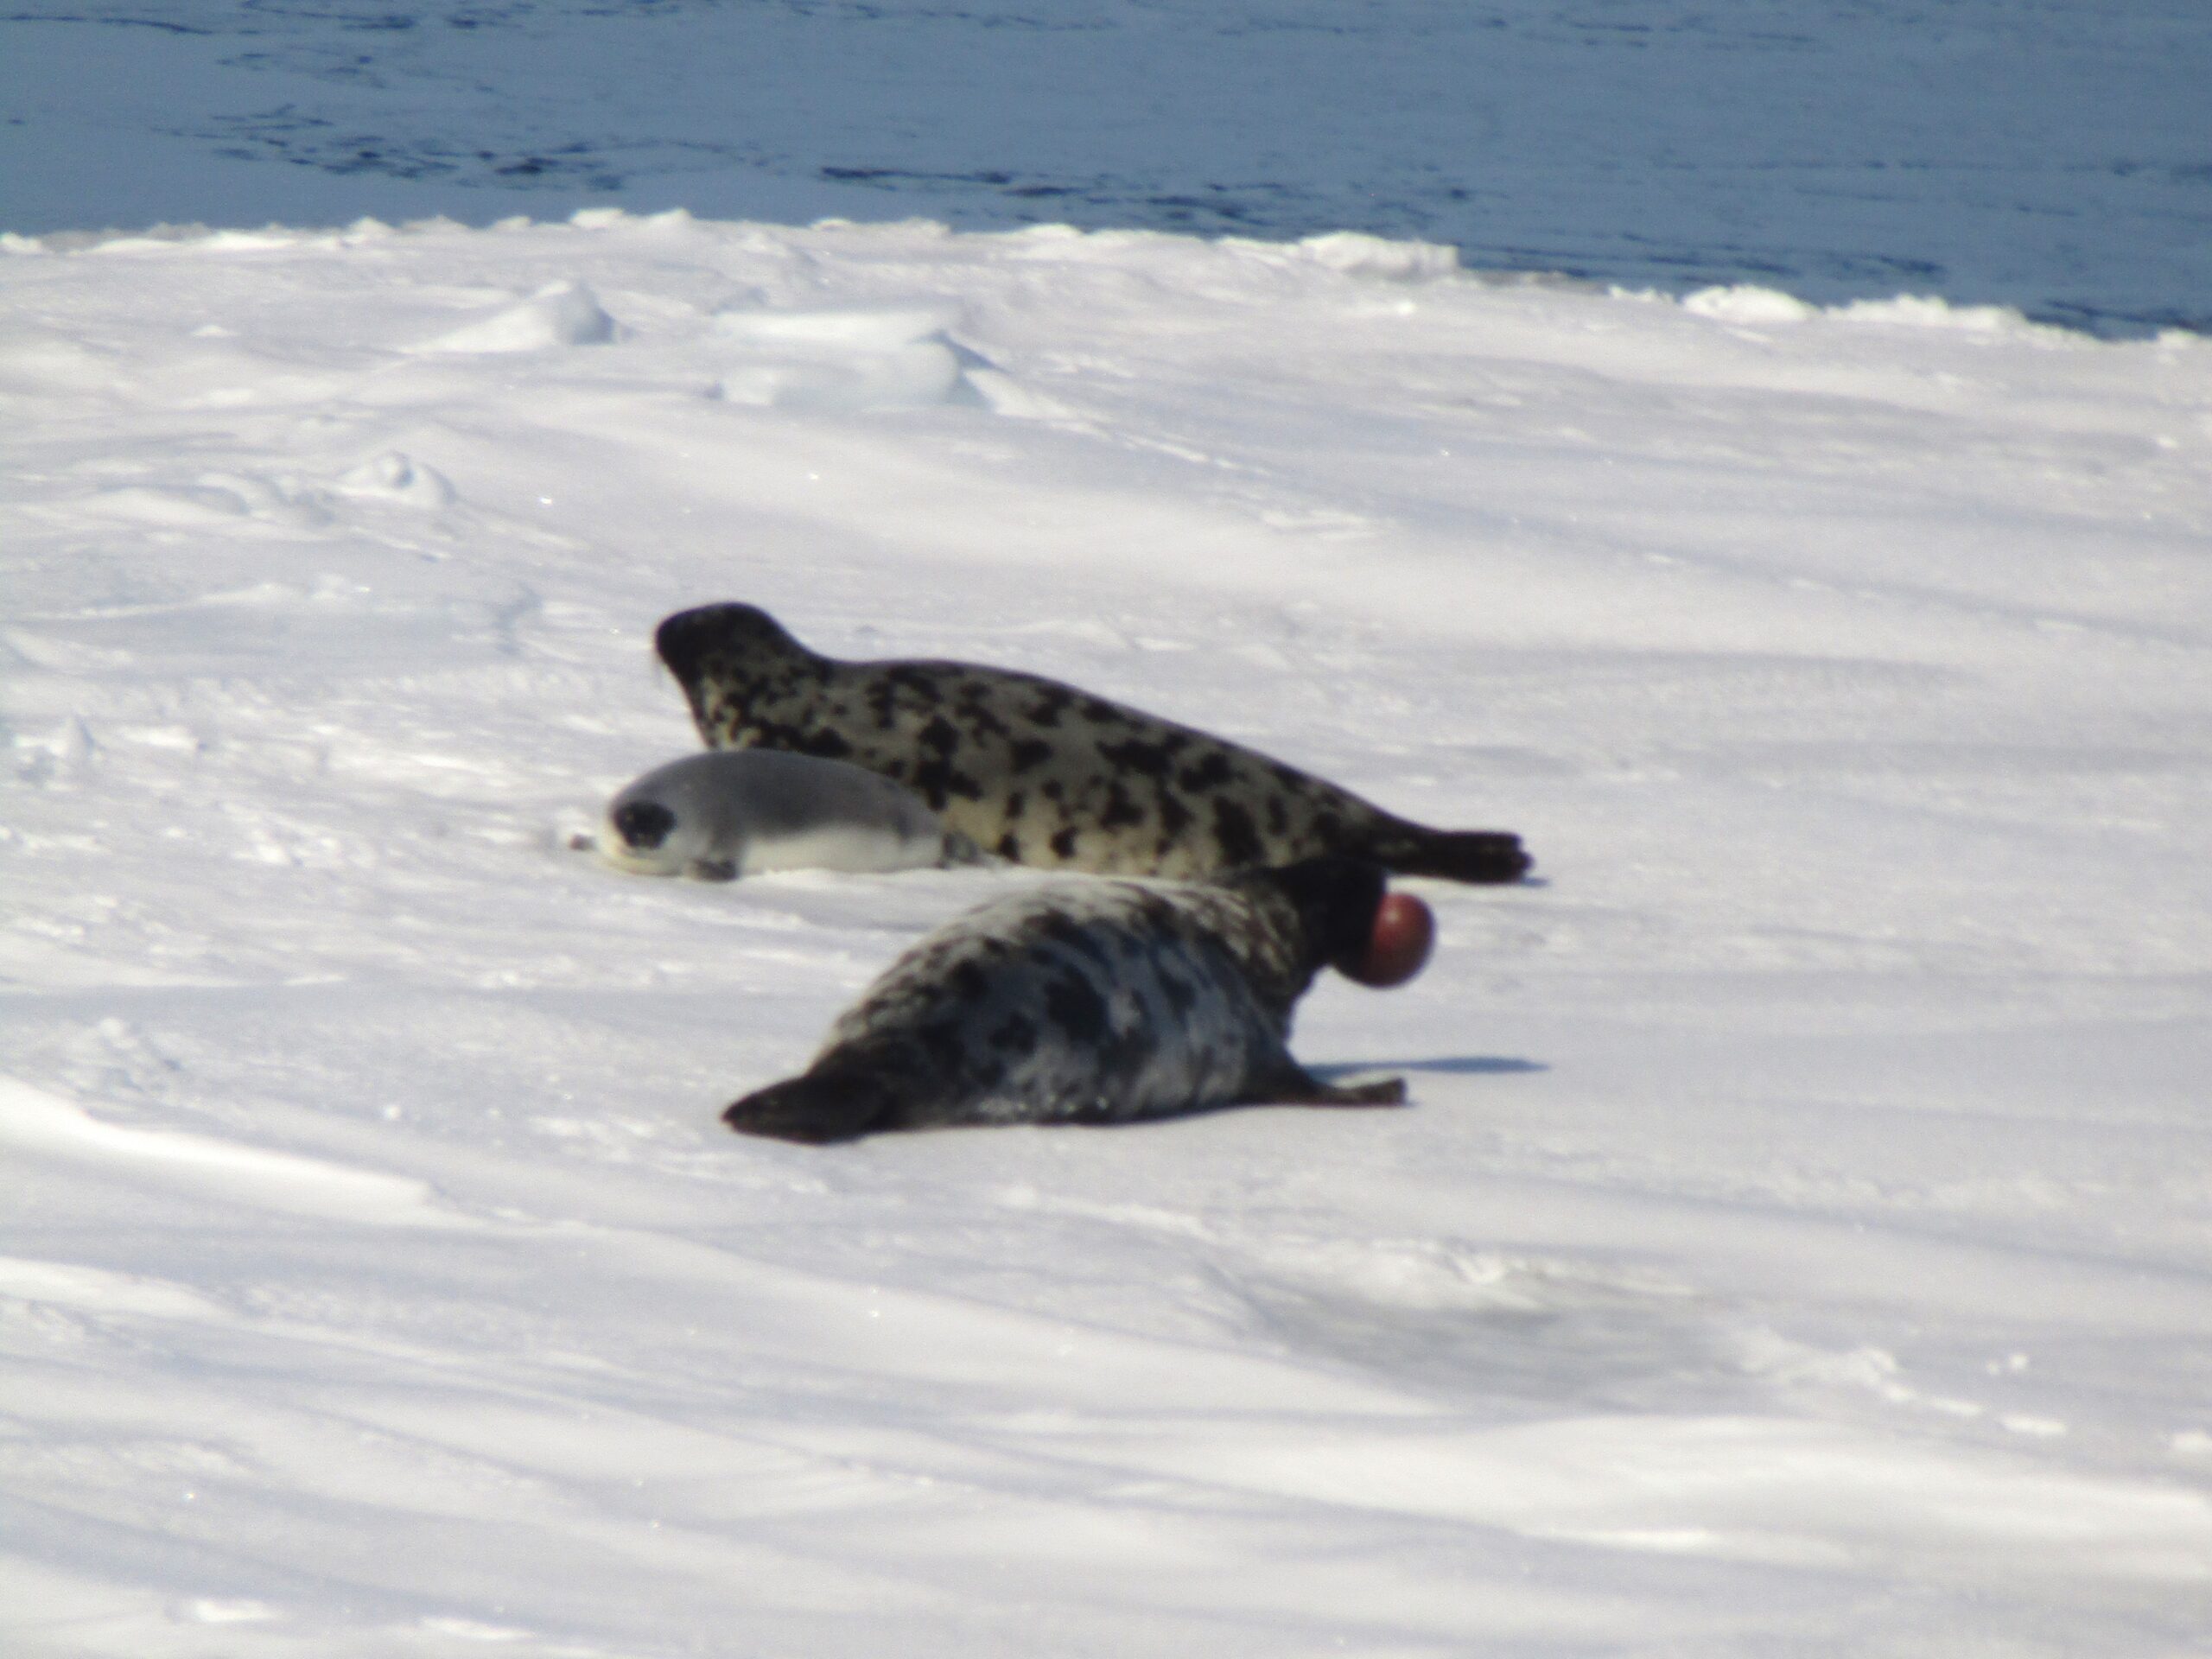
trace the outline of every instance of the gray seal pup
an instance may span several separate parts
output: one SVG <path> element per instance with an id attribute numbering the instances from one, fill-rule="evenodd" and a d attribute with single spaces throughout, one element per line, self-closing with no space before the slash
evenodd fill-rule
<path id="1" fill-rule="evenodd" d="M 1306 1071 L 1287 1048 L 1294 1007 L 1325 964 L 1371 986 L 1397 984 L 1420 970 L 1433 939 L 1433 918 L 1419 899 L 1388 893 L 1380 866 L 1327 857 L 1280 869 L 1248 869 L 1193 883 L 1121 880 L 1058 883 L 982 906 L 928 936 L 893 963 L 833 1025 L 823 1048 L 804 1074 L 751 1093 L 726 1109 L 725 1122 L 739 1132 L 810 1143 L 836 1142 L 880 1130 L 1009 1123 L 1114 1122 L 1260 1102 L 1338 1106 L 1395 1104 L 1405 1098 L 1402 1079 L 1334 1086 Z"/>
<path id="2" fill-rule="evenodd" d="M 851 761 L 914 789 L 948 823 L 988 853 L 1038 868 L 1182 878 L 1331 855 L 1363 858 L 1399 874 L 1489 884 L 1518 880 L 1530 866 L 1518 836 L 1509 832 L 1438 830 L 1396 817 L 1335 785 L 1246 747 L 1034 674 L 940 660 L 839 661 L 809 650 L 759 607 L 728 602 L 671 615 L 657 629 L 656 649 L 683 689 L 702 739 L 711 749 L 779 749 Z"/>
<path id="3" fill-rule="evenodd" d="M 622 789 L 608 804 L 592 846 L 603 861 L 629 873 L 725 880 L 766 871 L 813 868 L 870 874 L 977 861 L 980 855 L 969 838 L 951 831 L 909 790 L 862 767 L 810 756 L 756 749 L 696 753 L 649 772 Z"/>

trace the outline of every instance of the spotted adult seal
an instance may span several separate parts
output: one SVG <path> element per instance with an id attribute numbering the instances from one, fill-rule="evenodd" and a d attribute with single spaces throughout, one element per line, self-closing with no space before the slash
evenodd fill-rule
<path id="1" fill-rule="evenodd" d="M 593 846 L 604 861 L 631 873 L 721 880 L 771 870 L 823 868 L 848 872 L 882 872 L 975 861 L 979 855 L 968 837 L 950 830 L 913 793 L 875 772 L 846 763 L 762 748 L 696 753 L 655 769 L 627 785 L 609 802 Z"/>
<path id="2" fill-rule="evenodd" d="M 835 1024 L 807 1072 L 742 1097 L 726 1109 L 725 1122 L 741 1132 L 818 1144 L 877 1131 L 971 1124 L 1120 1122 L 1243 1103 L 1374 1106 L 1403 1100 L 1402 1079 L 1334 1086 L 1305 1071 L 1286 1047 L 1294 1005 L 1325 964 L 1375 986 L 1398 983 L 1418 971 L 1427 952 L 1432 918 L 1418 899 L 1387 893 L 1380 866 L 1326 857 L 1284 868 L 1238 870 L 1201 882 L 1122 880 L 1060 882 L 983 906 L 927 937 L 896 961 Z"/>
<path id="3" fill-rule="evenodd" d="M 1491 884 L 1517 880 L 1530 864 L 1516 834 L 1439 830 L 1400 818 L 1337 786 L 1246 747 L 1039 676 L 950 661 L 837 661 L 807 649 L 759 607 L 730 602 L 689 610 L 666 618 L 657 632 L 657 649 L 683 688 L 702 737 L 711 749 L 765 747 L 849 760 L 913 788 L 953 828 L 988 851 L 1033 867 L 1185 878 L 1332 854 L 1363 858 L 1401 874 Z"/>

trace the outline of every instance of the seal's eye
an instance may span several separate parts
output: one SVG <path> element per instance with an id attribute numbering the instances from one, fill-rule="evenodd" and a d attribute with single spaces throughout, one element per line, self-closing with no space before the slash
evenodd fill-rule
<path id="1" fill-rule="evenodd" d="M 611 817 L 615 828 L 632 848 L 648 850 L 658 847 L 677 823 L 676 815 L 663 804 L 649 801 L 635 801 L 616 808 Z"/>

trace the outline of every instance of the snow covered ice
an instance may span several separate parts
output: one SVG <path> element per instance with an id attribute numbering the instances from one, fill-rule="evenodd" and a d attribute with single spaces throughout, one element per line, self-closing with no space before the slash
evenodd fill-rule
<path id="1" fill-rule="evenodd" d="M 1824 307 L 1738 286 L 1674 299 L 1464 276 L 1444 251 L 1352 236 L 1281 245 L 1050 228 L 973 236 L 922 223 L 791 229 L 598 211 L 571 222 L 7 240 L 0 250 L 5 926 L 0 930 L 0 1630 L 11 1654 L 214 1655 L 2190 1655 L 2212 1628 L 2212 347 L 2191 334 L 2111 344 L 1939 301 Z M 908 941 L 1020 874 L 776 874 L 718 887 L 626 880 L 566 847 L 611 789 L 696 741 L 648 641 L 663 614 L 720 598 L 757 602 L 836 655 L 958 657 L 1043 671 L 1255 744 L 1421 820 L 1523 831 L 1541 880 L 1503 892 L 1422 885 L 1441 927 L 1429 972 L 1388 995 L 1325 981 L 1303 1005 L 1297 1052 L 1332 1075 L 1402 1071 L 1413 1103 L 1384 1114 L 1256 1109 L 1117 1131 L 1000 1130 L 886 1137 L 830 1154 L 731 1137 L 720 1107 L 804 1063 L 835 1013 Z"/>

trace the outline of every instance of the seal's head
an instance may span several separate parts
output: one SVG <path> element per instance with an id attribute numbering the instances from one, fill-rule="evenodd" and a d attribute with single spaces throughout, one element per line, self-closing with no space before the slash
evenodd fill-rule
<path id="1" fill-rule="evenodd" d="M 707 674 L 751 673 L 820 660 L 763 609 L 744 603 L 721 603 L 684 611 L 668 617 L 658 626 L 655 639 L 658 654 L 687 690 Z"/>
<path id="2" fill-rule="evenodd" d="M 721 603 L 681 612 L 664 620 L 655 632 L 656 651 L 683 688 L 702 736 L 711 747 L 725 746 L 757 699 L 779 696 L 826 677 L 833 664 L 801 644 L 765 611 L 746 603 Z"/>
<path id="3" fill-rule="evenodd" d="M 696 867 L 709 854 L 704 836 L 681 791 L 656 791 L 654 781 L 643 779 L 613 798 L 602 816 L 599 832 L 589 843 L 603 861 L 628 874 L 661 876 L 707 873 Z"/>
<path id="4" fill-rule="evenodd" d="M 677 824 L 677 816 L 665 804 L 653 800 L 629 800 L 618 804 L 608 814 L 608 823 L 628 849 L 634 853 L 649 853 L 660 848 Z"/>
<path id="5" fill-rule="evenodd" d="M 1359 983 L 1379 988 L 1402 984 L 1414 976 L 1425 965 L 1433 938 L 1433 915 L 1424 902 L 1409 895 L 1389 893 L 1383 868 L 1366 860 L 1326 855 L 1279 868 L 1249 870 L 1226 879 L 1229 883 L 1274 893 L 1294 911 L 1301 948 L 1298 967 L 1306 979 L 1326 965 Z"/>

